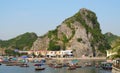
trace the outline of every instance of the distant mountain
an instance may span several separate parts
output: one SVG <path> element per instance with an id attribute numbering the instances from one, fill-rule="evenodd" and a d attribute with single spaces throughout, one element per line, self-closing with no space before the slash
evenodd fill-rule
<path id="1" fill-rule="evenodd" d="M 119 36 L 115 35 L 110 32 L 106 33 L 104 35 L 110 45 L 112 44 L 112 41 L 113 43 L 116 39 L 120 38 Z"/>
<path id="2" fill-rule="evenodd" d="M 0 47 L 8 49 L 16 49 L 16 48 L 20 50 L 30 50 L 31 47 L 33 43 L 38 37 L 35 33 L 31 33 L 27 32 L 28 33 L 25 33 L 16 37 L 9 40 L 5 40 L 5 41 L 0 40 Z"/>
<path id="3" fill-rule="evenodd" d="M 47 33 L 43 36 L 39 37 L 33 44 L 32 48 L 30 49 L 39 50 L 60 50 L 71 49 L 75 52 L 74 55 L 74 56 L 79 57 L 83 56 L 81 55 L 92 56 L 105 56 L 105 50 L 110 49 L 110 46 L 105 38 L 105 37 L 101 32 L 100 26 L 97 20 L 96 14 L 90 10 L 83 8 L 79 10 L 76 14 L 62 22 L 61 25 L 57 26 L 58 27 L 54 30 L 52 30 Z"/>

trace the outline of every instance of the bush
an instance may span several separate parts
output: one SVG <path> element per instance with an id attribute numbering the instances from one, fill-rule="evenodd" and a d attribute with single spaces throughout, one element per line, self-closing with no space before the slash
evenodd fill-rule
<path id="1" fill-rule="evenodd" d="M 78 38 L 77 41 L 80 42 L 82 41 L 82 38 Z"/>
<path id="2" fill-rule="evenodd" d="M 57 51 L 61 49 L 59 45 L 56 45 L 56 42 L 52 40 L 49 42 L 49 46 L 48 50 Z"/>

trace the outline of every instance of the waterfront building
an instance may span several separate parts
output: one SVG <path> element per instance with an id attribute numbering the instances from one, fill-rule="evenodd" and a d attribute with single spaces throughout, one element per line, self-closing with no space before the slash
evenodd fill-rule
<path id="1" fill-rule="evenodd" d="M 53 57 L 72 57 L 73 55 L 73 51 L 71 50 L 66 50 L 54 51 L 40 50 L 32 50 L 28 51 L 17 51 L 22 54 L 22 53 L 26 53 L 26 54 L 30 55 L 34 54 L 36 56 L 40 56 L 38 55 L 50 58 Z"/>
<path id="2" fill-rule="evenodd" d="M 118 59 L 113 60 L 112 73 L 120 73 L 120 58 L 116 58 Z"/>
<path id="3" fill-rule="evenodd" d="M 69 57 L 73 56 L 73 54 L 72 50 L 61 50 L 59 51 L 47 51 L 47 55 L 45 56 L 50 57 Z"/>

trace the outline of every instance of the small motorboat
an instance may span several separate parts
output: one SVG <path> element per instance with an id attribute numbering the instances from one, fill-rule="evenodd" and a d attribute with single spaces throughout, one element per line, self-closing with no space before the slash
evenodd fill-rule
<path id="1" fill-rule="evenodd" d="M 69 69 L 67 70 L 75 70 L 77 68 L 73 66 L 71 66 L 67 68 Z"/>
<path id="2" fill-rule="evenodd" d="M 40 67 L 43 65 L 41 64 L 36 64 L 33 66 L 38 66 L 34 69 L 37 71 L 41 70 L 45 70 L 45 68 Z"/>
<path id="3" fill-rule="evenodd" d="M 85 67 L 91 67 L 93 65 L 89 62 L 86 62 L 85 65 Z"/>
<path id="4" fill-rule="evenodd" d="M 77 65 L 74 66 L 77 68 L 81 68 L 83 66 Z"/>
<path id="5" fill-rule="evenodd" d="M 13 63 L 10 63 L 6 64 L 6 66 L 15 66 L 15 64 Z"/>
<path id="6" fill-rule="evenodd" d="M 35 68 L 36 71 L 41 70 L 45 70 L 45 68 L 37 67 L 39 68 Z"/>
<path id="7" fill-rule="evenodd" d="M 104 62 L 103 63 L 102 61 L 101 66 L 104 70 L 112 70 L 112 63 Z"/>
<path id="8" fill-rule="evenodd" d="M 71 65 L 69 65 L 68 70 L 75 70 L 76 68 L 77 67 L 73 64 Z"/>
<path id="9" fill-rule="evenodd" d="M 62 65 L 58 64 L 56 64 L 52 67 L 57 68 L 62 68 Z"/>
<path id="10" fill-rule="evenodd" d="M 77 63 L 72 66 L 75 66 L 77 68 L 81 68 L 82 66 Z"/>
<path id="11" fill-rule="evenodd" d="M 21 64 L 20 67 L 29 67 L 29 65 L 27 64 Z"/>

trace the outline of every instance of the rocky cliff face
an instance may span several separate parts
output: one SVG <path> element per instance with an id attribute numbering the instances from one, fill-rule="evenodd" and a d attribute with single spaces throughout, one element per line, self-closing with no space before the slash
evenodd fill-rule
<path id="1" fill-rule="evenodd" d="M 48 33 L 43 36 L 38 38 L 34 43 L 31 49 L 38 50 L 42 49 L 53 50 L 57 50 L 72 49 L 74 52 L 74 56 L 79 57 L 83 56 L 81 55 L 92 56 L 101 56 L 105 55 L 105 50 L 110 48 L 101 32 L 98 21 L 97 20 L 96 14 L 93 12 L 87 9 L 84 8 L 79 10 L 76 14 L 62 22 L 61 25 L 57 26 L 58 27 L 54 30 L 49 31 Z"/>

